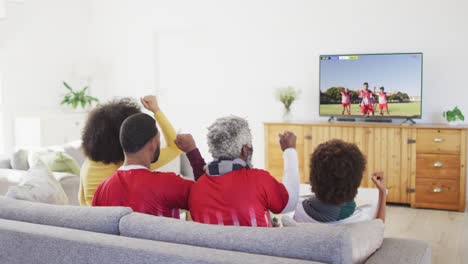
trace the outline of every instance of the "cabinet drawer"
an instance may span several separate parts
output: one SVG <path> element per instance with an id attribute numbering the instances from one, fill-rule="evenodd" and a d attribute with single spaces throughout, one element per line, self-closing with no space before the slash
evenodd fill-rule
<path id="1" fill-rule="evenodd" d="M 283 133 L 285 132 L 283 131 L 288 131 L 292 132 L 296 135 L 297 139 L 297 144 L 303 144 L 304 142 L 304 137 L 303 126 L 295 125 L 273 125 L 268 127 L 268 142 L 276 144 L 275 143 L 279 145 L 279 139 L 278 134 Z"/>
<path id="2" fill-rule="evenodd" d="M 416 178 L 416 186 L 415 195 L 416 203 L 424 203 L 447 204 L 458 204 L 459 200 L 459 185 L 458 181 L 452 180 L 442 180 L 428 179 L 424 179 Z"/>
<path id="3" fill-rule="evenodd" d="M 438 154 L 417 154 L 416 177 L 419 178 L 447 179 L 459 180 L 460 176 L 460 155 Z"/>
<path id="4" fill-rule="evenodd" d="M 428 129 L 418 129 L 417 136 L 417 140 L 416 147 L 417 153 L 437 153 L 456 154 L 460 154 L 461 144 L 461 132 L 458 130 L 450 130 Z"/>

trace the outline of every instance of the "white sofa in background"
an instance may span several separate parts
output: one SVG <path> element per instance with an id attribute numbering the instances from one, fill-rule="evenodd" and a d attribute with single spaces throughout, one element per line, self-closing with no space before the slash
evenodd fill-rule
<path id="1" fill-rule="evenodd" d="M 0 157 L 0 196 L 5 195 L 9 187 L 17 185 L 21 182 L 22 176 L 25 175 L 28 168 L 14 169 L 12 167 L 12 156 Z M 67 173 L 53 172 L 53 174 L 62 186 L 68 198 L 70 205 L 79 205 L 78 195 L 80 180 L 79 176 Z M 160 171 L 173 172 L 180 174 L 189 179 L 193 179 L 193 173 L 188 160 L 185 155 L 181 155 L 168 164 L 159 169 Z M 74 142 L 60 146 L 56 146 L 48 148 L 51 149 L 63 151 L 77 161 L 80 166 L 81 166 L 85 158 L 82 152 L 80 144 Z M 15 162 L 20 163 L 27 164 L 27 160 L 18 160 L 18 157 L 13 157 L 16 158 Z M 22 159 L 27 159 L 27 155 L 20 158 Z"/>

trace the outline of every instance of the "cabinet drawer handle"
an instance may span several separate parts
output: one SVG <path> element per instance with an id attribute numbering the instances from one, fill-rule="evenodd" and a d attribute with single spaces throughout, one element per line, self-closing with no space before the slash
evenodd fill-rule
<path id="1" fill-rule="evenodd" d="M 440 143 L 444 141 L 444 139 L 442 138 L 434 138 L 434 142 Z"/>
<path id="2" fill-rule="evenodd" d="M 439 187 L 437 187 L 433 189 L 433 192 L 436 193 L 441 193 L 442 191 L 443 190 Z"/>
<path id="3" fill-rule="evenodd" d="M 443 163 L 442 163 L 439 161 L 436 162 L 432 165 L 437 168 L 443 167 Z"/>

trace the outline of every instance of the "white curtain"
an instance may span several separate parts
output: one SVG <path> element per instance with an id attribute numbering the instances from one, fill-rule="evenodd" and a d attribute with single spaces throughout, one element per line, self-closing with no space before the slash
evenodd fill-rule
<path id="1" fill-rule="evenodd" d="M 8 0 L 0 0 L 0 19 L 5 17 L 6 13 L 6 1 Z"/>

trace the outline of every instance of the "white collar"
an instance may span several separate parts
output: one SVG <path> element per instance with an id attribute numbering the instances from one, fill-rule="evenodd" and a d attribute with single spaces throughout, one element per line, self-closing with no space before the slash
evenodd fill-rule
<path id="1" fill-rule="evenodd" d="M 127 171 L 132 170 L 143 169 L 150 170 L 146 167 L 141 165 L 129 165 L 125 166 L 122 166 L 117 170 L 122 171 Z"/>

